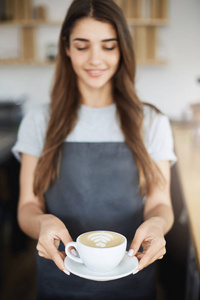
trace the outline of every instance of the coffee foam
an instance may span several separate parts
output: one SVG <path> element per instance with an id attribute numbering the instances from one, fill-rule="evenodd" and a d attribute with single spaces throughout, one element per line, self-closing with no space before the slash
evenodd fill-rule
<path id="1" fill-rule="evenodd" d="M 124 238 L 120 234 L 112 232 L 106 231 L 96 231 L 94 232 L 90 232 L 86 233 L 81 236 L 80 236 L 79 240 L 81 243 L 91 247 L 100 248 L 107 248 L 116 246 L 121 244 L 124 242 Z"/>

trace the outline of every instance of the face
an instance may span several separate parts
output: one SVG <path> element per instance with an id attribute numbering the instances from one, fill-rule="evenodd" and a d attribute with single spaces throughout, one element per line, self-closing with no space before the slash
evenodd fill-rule
<path id="1" fill-rule="evenodd" d="M 117 35 L 116 31 L 112 25 L 108 23 L 98 21 L 91 18 L 86 18 L 78 21 L 75 25 L 70 36 L 70 44 L 69 49 L 66 50 L 67 55 L 70 57 L 73 68 L 77 76 L 78 83 L 79 89 L 99 89 L 111 86 L 112 82 L 112 76 L 116 73 L 119 63 L 120 57 L 120 53 L 118 43 Z"/>

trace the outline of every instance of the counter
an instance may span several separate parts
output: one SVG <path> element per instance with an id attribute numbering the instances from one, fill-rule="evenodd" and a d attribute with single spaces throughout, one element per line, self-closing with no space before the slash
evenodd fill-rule
<path id="1" fill-rule="evenodd" d="M 196 256 L 196 260 L 198 269 L 199 277 L 200 275 L 200 144 L 195 143 L 193 135 L 194 131 L 194 127 L 187 125 L 182 125 L 172 124 L 173 133 L 174 137 L 175 151 L 178 158 L 177 166 L 182 187 L 185 203 L 187 210 L 190 228 L 193 244 Z"/>

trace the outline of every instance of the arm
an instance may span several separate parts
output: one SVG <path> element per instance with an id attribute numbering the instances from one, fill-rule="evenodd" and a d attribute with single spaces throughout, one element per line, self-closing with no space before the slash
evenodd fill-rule
<path id="1" fill-rule="evenodd" d="M 156 260 L 162 258 L 166 252 L 164 235 L 170 230 L 173 224 L 174 218 L 170 195 L 170 167 L 168 161 L 163 161 L 158 163 L 158 167 L 159 167 L 166 181 L 165 187 L 159 188 L 160 187 L 155 188 L 151 195 L 147 197 L 144 208 L 144 221 L 141 225 L 136 232 L 130 248 L 131 249 L 130 254 L 134 253 L 139 260 L 139 270 L 141 270 L 145 267 L 152 263 Z M 137 252 L 142 244 L 143 249 L 143 253 Z"/>
<path id="2" fill-rule="evenodd" d="M 63 270 L 65 269 L 63 261 L 65 254 L 57 250 L 61 240 L 65 245 L 72 240 L 67 229 L 63 223 L 56 217 L 45 212 L 45 202 L 44 197 L 41 201 L 37 196 L 36 197 L 33 192 L 34 172 L 39 158 L 26 154 L 22 154 L 22 159 L 20 175 L 20 197 L 18 207 L 18 221 L 21 228 L 25 233 L 34 239 L 38 240 L 37 248 L 39 255 L 48 259 L 52 259 L 58 267 L 59 269 Z"/>
<path id="3" fill-rule="evenodd" d="M 22 154 L 21 168 L 20 173 L 20 195 L 18 207 L 18 221 L 21 228 L 27 235 L 34 239 L 38 239 L 40 230 L 40 220 L 45 213 L 45 207 L 44 198 L 41 202 L 33 193 L 33 182 L 34 178 L 33 177 L 34 173 L 38 160 L 38 158 L 26 154 Z"/>

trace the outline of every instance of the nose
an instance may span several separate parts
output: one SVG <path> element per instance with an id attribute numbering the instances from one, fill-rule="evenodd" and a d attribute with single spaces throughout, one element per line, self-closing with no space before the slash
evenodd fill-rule
<path id="1" fill-rule="evenodd" d="M 97 66 L 101 64 L 102 60 L 101 54 L 101 50 L 97 47 L 91 47 L 89 55 L 89 64 L 93 66 Z"/>

